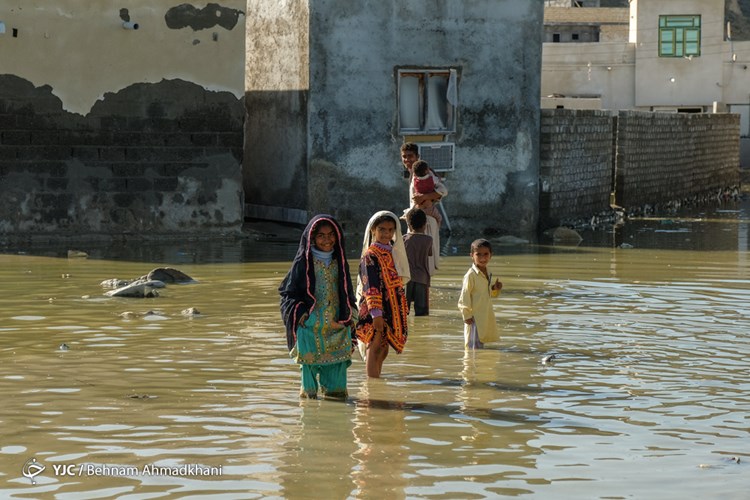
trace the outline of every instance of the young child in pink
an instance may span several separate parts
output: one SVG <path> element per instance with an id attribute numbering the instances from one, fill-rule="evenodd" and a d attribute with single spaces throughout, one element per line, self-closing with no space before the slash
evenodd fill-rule
<path id="1" fill-rule="evenodd" d="M 413 190 L 415 196 L 428 194 L 434 192 L 436 184 L 435 179 L 435 175 L 424 160 L 418 160 L 413 165 Z M 425 201 L 415 206 L 426 212 L 425 215 L 433 217 L 440 226 L 442 222 L 442 216 L 436 204 L 431 201 Z"/>

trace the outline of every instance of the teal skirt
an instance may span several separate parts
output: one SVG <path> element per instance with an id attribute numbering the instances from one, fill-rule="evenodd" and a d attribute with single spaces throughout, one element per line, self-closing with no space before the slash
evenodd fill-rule
<path id="1" fill-rule="evenodd" d="M 313 310 L 310 315 L 297 331 L 297 343 L 289 354 L 295 361 L 301 365 L 302 385 L 303 396 L 314 397 L 317 393 L 319 388 L 323 390 L 324 395 L 338 397 L 346 395 L 347 378 L 347 369 L 351 364 L 352 342 L 352 326 L 343 326 L 330 320 L 331 315 L 327 315 L 321 310 Z"/>

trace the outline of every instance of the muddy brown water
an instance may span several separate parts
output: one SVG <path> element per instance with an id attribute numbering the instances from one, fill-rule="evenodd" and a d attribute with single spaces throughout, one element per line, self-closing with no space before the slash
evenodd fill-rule
<path id="1" fill-rule="evenodd" d="M 748 262 L 749 209 L 746 203 L 700 213 L 631 221 L 616 232 L 589 232 L 577 248 L 535 244 L 497 248 L 490 265 L 506 285 L 494 307 L 503 338 L 483 351 L 465 352 L 456 304 L 463 273 L 469 267 L 465 241 L 446 241 L 442 268 L 433 283 L 431 317 L 410 319 L 407 350 L 387 359 L 382 380 L 366 380 L 363 363 L 356 359 L 349 371 L 349 399 L 345 402 L 298 400 L 299 371 L 286 354 L 276 289 L 294 253 L 295 245 L 254 241 L 89 248 L 89 259 L 66 258 L 67 248 L 8 248 L 0 256 L 0 423 L 0 495 L 4 498 L 493 498 L 504 496 L 568 498 L 747 498 L 750 451 L 750 266 Z M 168 285 L 156 299 L 106 298 L 99 283 L 107 278 L 136 278 L 159 266 L 175 266 L 200 281 L 193 285 Z M 190 306 L 202 313 L 194 318 L 180 314 Z M 545 365 L 540 360 L 552 352 L 556 358 Z"/>

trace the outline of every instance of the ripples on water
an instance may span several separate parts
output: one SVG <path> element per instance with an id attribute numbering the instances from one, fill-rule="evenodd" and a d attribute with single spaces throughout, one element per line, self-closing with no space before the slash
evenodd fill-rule
<path id="1" fill-rule="evenodd" d="M 130 260 L 106 258 L 67 259 L 60 256 L 0 255 L 0 395 L 4 400 L 1 418 L 4 438 L 0 448 L 0 496 L 8 498 L 152 498 L 209 496 L 213 498 L 392 498 L 417 497 L 468 498 L 527 495 L 557 498 L 746 498 L 747 486 L 750 373 L 747 361 L 750 350 L 750 274 L 747 262 L 747 224 L 741 220 L 714 229 L 679 222 L 644 224 L 621 238 L 639 243 L 632 249 L 606 247 L 497 249 L 491 265 L 506 284 L 495 310 L 504 335 L 499 343 L 481 351 L 464 353 L 461 322 L 455 305 L 468 258 L 450 255 L 433 283 L 431 317 L 410 319 L 410 335 L 405 354 L 388 356 L 382 380 L 365 380 L 362 362 L 355 360 L 350 370 L 350 399 L 345 403 L 298 400 L 298 370 L 286 356 L 276 290 L 295 248 L 284 246 L 284 262 L 248 262 L 241 249 L 165 250 Z M 106 299 L 98 283 L 111 277 L 134 278 L 160 265 L 173 265 L 201 281 L 196 285 L 169 286 L 155 299 Z M 221 476 L 117 474 L 124 467 L 221 466 Z M 48 468 L 33 483 L 22 475 L 23 464 L 33 456 Z M 661 235 L 683 238 L 669 250 L 648 245 Z M 73 478 L 53 474 L 53 466 L 77 465 Z M 712 237 L 723 242 L 719 251 L 703 248 Z M 191 306 L 204 313 L 191 319 L 180 312 Z M 108 475 L 95 475 L 93 465 L 110 467 Z M 690 238 L 702 251 L 681 248 Z M 540 359 L 552 352 L 556 359 L 544 365 Z M 240 257 L 222 263 L 229 251 Z"/>

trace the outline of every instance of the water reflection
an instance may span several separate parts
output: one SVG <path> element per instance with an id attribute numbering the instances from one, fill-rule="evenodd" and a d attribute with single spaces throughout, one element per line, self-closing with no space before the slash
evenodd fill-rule
<path id="1" fill-rule="evenodd" d="M 402 412 L 404 403 L 399 400 L 391 401 L 374 399 L 370 400 L 371 395 L 376 399 L 384 389 L 382 381 L 373 380 L 365 383 L 360 387 L 353 420 L 353 440 L 357 447 L 352 456 L 356 463 L 351 475 L 357 487 L 356 498 L 381 498 L 385 497 L 402 498 L 407 484 L 409 460 L 409 437 L 407 429 L 409 416 Z"/>
<path id="2" fill-rule="evenodd" d="M 352 436 L 352 412 L 345 408 L 343 403 L 314 400 L 305 400 L 300 403 L 301 416 L 290 427 L 288 439 L 284 446 L 286 453 L 283 462 L 279 468 L 284 498 L 347 498 L 356 488 L 353 476 L 353 456 L 357 447 Z"/>
<path id="3" fill-rule="evenodd" d="M 576 248 L 530 245 L 498 248 L 491 264 L 506 286 L 496 309 L 502 341 L 483 350 L 465 352 L 457 298 L 469 260 L 464 251 L 446 257 L 433 283 L 431 317 L 410 318 L 410 337 L 404 354 L 389 359 L 389 373 L 381 380 L 365 380 L 363 364 L 356 360 L 350 370 L 350 398 L 345 402 L 298 400 L 298 370 L 286 354 L 276 291 L 295 246 L 268 242 L 263 248 L 280 252 L 262 261 L 254 251 L 257 241 L 137 248 L 87 248 L 89 259 L 66 259 L 67 247 L 0 254 L 0 386 L 4 440 L 0 447 L 0 497 L 81 497 L 166 498 L 187 496 L 229 498 L 376 498 L 547 496 L 558 498 L 625 497 L 645 498 L 742 497 L 746 489 L 750 378 L 746 364 L 750 351 L 750 272 L 747 260 L 748 211 L 740 211 L 713 215 L 691 222 L 673 217 L 674 224 L 647 220 L 622 229 L 634 248 L 619 248 L 615 234 L 600 245 L 586 239 Z M 105 298 L 100 282 L 114 277 L 133 278 L 165 264 L 178 268 L 200 281 L 194 285 L 168 285 L 157 299 Z M 198 466 L 221 468 L 221 475 L 55 475 L 53 466 L 95 467 Z M 33 456 L 48 467 L 33 484 L 22 473 L 23 464 Z M 190 306 L 202 312 L 194 318 L 180 314 Z M 557 355 L 551 363 L 540 362 L 549 353 Z"/>

